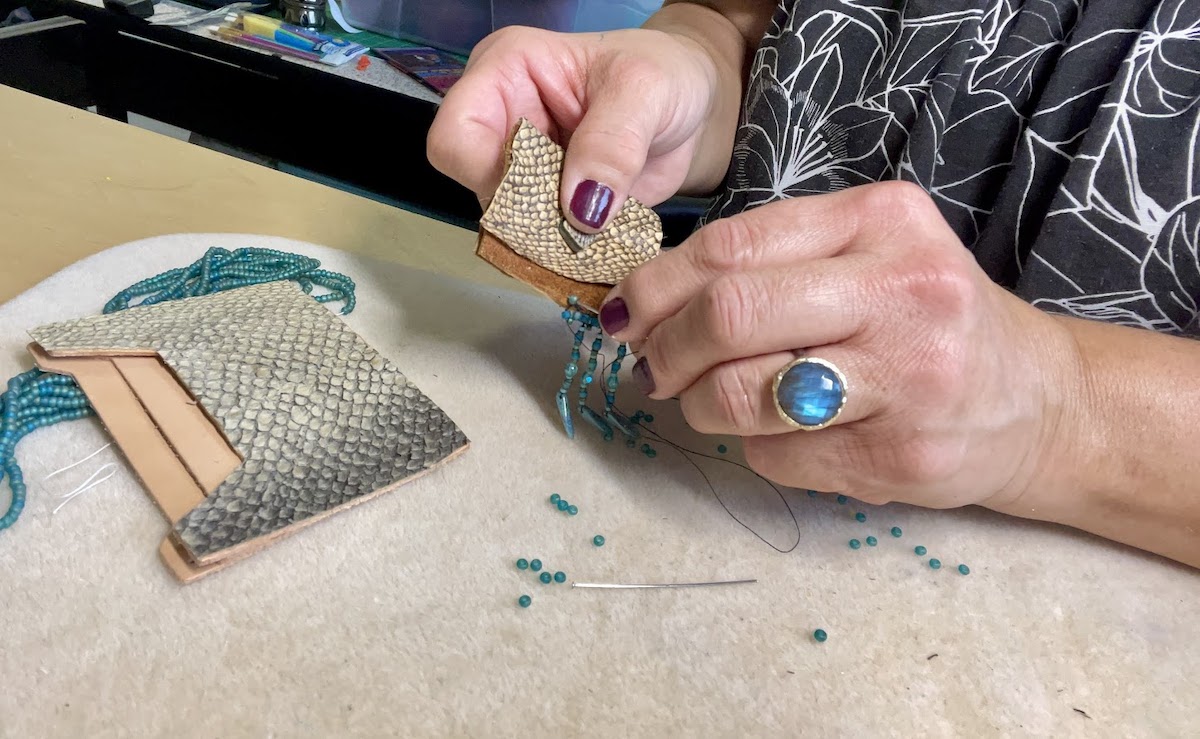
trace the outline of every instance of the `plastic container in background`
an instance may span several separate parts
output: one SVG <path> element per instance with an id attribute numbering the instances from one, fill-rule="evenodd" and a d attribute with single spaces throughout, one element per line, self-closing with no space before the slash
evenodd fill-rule
<path id="1" fill-rule="evenodd" d="M 481 40 L 494 31 L 507 26 L 520 25 L 569 32 L 596 32 L 638 27 L 662 6 L 661 0 L 340 0 L 346 20 L 353 25 L 385 35 L 412 41 L 466 55 Z"/>

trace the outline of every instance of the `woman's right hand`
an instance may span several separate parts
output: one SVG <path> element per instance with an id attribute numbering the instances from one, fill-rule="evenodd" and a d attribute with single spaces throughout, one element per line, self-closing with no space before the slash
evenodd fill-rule
<path id="1" fill-rule="evenodd" d="M 560 204 L 575 229 L 594 233 L 612 218 L 628 195 L 652 207 L 679 192 L 707 192 L 719 185 L 729 163 L 735 119 L 718 98 L 723 95 L 740 96 L 740 85 L 729 91 L 728 66 L 701 44 L 686 36 L 658 30 L 636 29 L 605 33 L 567 34 L 527 28 L 506 28 L 486 38 L 475 48 L 462 78 L 449 91 L 428 134 L 428 158 L 435 168 L 474 191 L 484 204 L 491 198 L 502 177 L 504 146 L 521 117 L 566 148 Z"/>

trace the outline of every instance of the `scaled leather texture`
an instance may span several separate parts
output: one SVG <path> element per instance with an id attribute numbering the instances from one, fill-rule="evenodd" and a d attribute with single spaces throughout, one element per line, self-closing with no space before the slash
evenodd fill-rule
<path id="1" fill-rule="evenodd" d="M 569 245 L 560 229 L 563 219 L 559 197 L 564 150 L 523 118 L 516 128 L 506 151 L 506 173 L 481 220 L 481 228 L 494 235 L 517 254 L 558 275 L 582 283 L 615 285 L 636 268 L 658 255 L 663 237 L 661 221 L 655 212 L 632 198 L 628 198 L 603 231 L 592 236 L 573 233 L 573 239 L 583 248 L 578 252 Z"/>
<path id="2" fill-rule="evenodd" d="M 157 353 L 216 421 L 244 463 L 174 528 L 177 538 L 197 560 L 209 560 L 225 552 L 414 477 L 465 449 L 469 442 L 459 427 L 392 364 L 324 307 L 291 283 L 276 282 L 35 328 L 30 334 L 43 349 L 55 356 Z"/>

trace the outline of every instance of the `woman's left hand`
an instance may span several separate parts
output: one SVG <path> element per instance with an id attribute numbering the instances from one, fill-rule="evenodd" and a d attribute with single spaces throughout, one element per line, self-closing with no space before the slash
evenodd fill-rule
<path id="1" fill-rule="evenodd" d="M 998 505 L 1017 499 L 1046 472 L 1061 441 L 1055 430 L 1072 408 L 1083 381 L 1080 357 L 1069 332 L 1057 319 L 1030 306 L 989 280 L 922 189 L 893 181 L 775 203 L 708 224 L 679 247 L 642 266 L 613 290 L 599 314 L 607 333 L 636 347 L 639 359 L 632 373 L 646 394 L 657 399 L 678 397 L 688 423 L 702 433 L 742 435 L 747 462 L 758 472 L 782 485 L 847 494 L 870 503 L 900 501 L 931 507 Z M 835 364 L 846 379 L 845 406 L 830 426 L 817 430 L 797 430 L 778 414 L 772 388 L 777 372 L 801 355 Z"/>

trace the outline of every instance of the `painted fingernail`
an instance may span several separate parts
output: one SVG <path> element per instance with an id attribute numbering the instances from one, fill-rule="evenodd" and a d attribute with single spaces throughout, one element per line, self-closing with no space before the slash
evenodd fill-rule
<path id="1" fill-rule="evenodd" d="M 613 199 L 613 192 L 611 188 L 593 180 L 585 180 L 577 186 L 571 200 L 570 207 L 572 215 L 581 223 L 591 228 L 599 229 L 607 218 Z"/>
<path id="2" fill-rule="evenodd" d="M 602 306 L 599 313 L 599 317 L 602 327 L 607 334 L 612 335 L 622 330 L 628 326 L 630 318 L 629 311 L 623 299 L 618 297 L 609 301 Z"/>
<path id="3" fill-rule="evenodd" d="M 651 369 L 647 360 L 643 357 L 636 362 L 631 373 L 634 381 L 642 393 L 648 396 L 654 392 L 655 388 L 655 383 Z"/>

